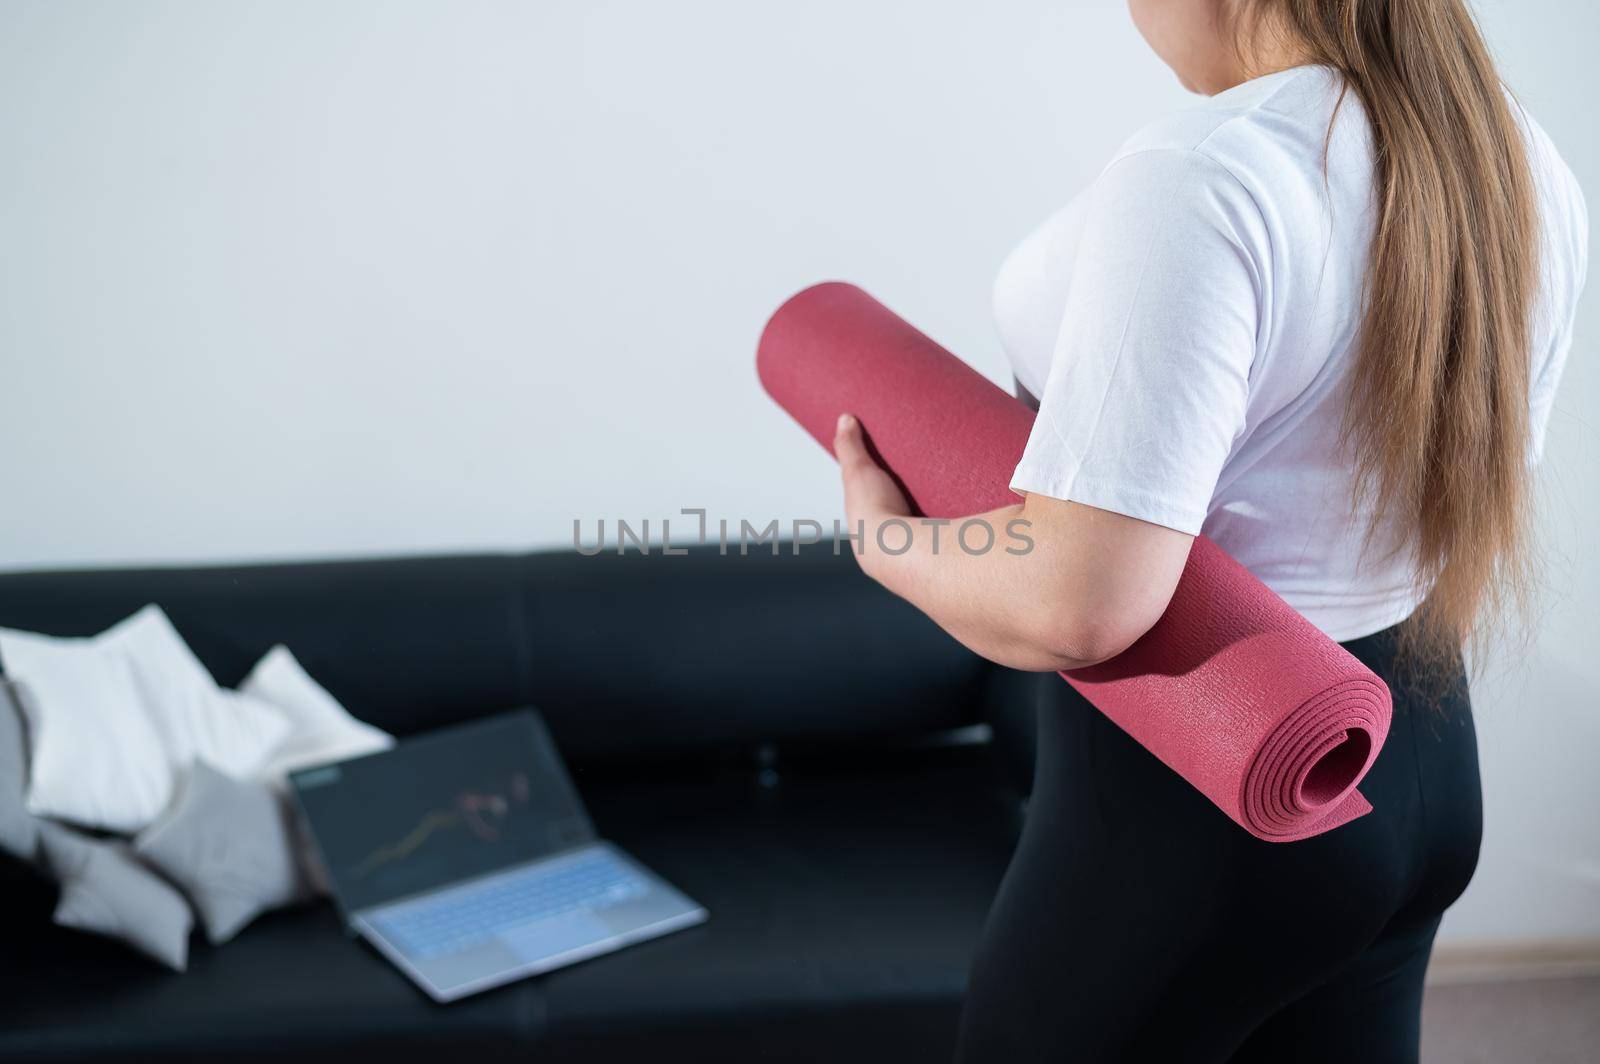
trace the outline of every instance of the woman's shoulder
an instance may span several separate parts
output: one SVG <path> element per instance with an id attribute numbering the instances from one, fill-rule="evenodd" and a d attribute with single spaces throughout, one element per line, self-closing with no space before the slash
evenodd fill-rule
<path id="1" fill-rule="evenodd" d="M 1355 237 L 1371 193 L 1374 162 L 1370 129 L 1358 99 L 1342 90 L 1342 79 L 1329 68 L 1308 65 L 1267 75 L 1158 118 L 1126 141 L 1107 165 L 1102 177 L 1147 166 L 1150 157 L 1180 155 L 1200 158 L 1187 168 L 1168 167 L 1183 181 L 1205 184 L 1204 194 L 1221 199 L 1246 199 L 1288 245 L 1313 247 L 1325 240 L 1330 196 L 1336 219 Z"/>
<path id="2" fill-rule="evenodd" d="M 1341 80 L 1330 68 L 1307 65 L 1263 76 L 1155 119 L 1123 143 L 1108 165 L 1112 165 L 1127 157 L 1153 151 L 1193 152 L 1207 157 L 1245 183 L 1254 185 L 1253 177 L 1264 174 L 1281 179 L 1290 174 L 1320 175 L 1325 148 L 1342 155 L 1363 155 L 1371 150 L 1359 102 L 1341 91 Z M 1336 135 L 1329 140 L 1330 122 Z"/>

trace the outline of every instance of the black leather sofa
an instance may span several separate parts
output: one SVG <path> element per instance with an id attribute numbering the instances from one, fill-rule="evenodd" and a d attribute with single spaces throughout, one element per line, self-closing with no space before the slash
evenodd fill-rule
<path id="1" fill-rule="evenodd" d="M 364 945 L 344 937 L 328 903 L 267 915 L 220 949 L 195 941 L 187 974 L 172 975 L 112 943 L 50 925 L 54 888 L 15 862 L 0 868 L 0 1060 L 342 1058 L 364 1051 L 449 1054 L 448 1060 L 924 1061 L 949 1058 L 969 961 L 1020 826 L 1019 782 L 996 744 L 968 741 L 973 725 L 999 719 L 1027 723 L 1026 679 L 978 660 L 823 544 L 796 553 L 691 551 L 687 556 L 546 553 L 226 567 L 0 574 L 0 625 L 74 636 L 95 633 L 147 602 L 159 602 L 221 684 L 234 685 L 271 644 L 283 641 L 350 711 L 400 735 L 521 705 L 541 708 L 601 831 L 703 902 L 712 914 L 706 925 L 444 1007 L 433 1004 Z"/>

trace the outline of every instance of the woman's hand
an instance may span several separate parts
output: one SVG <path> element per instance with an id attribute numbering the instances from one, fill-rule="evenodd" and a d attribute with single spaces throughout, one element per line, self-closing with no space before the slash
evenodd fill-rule
<path id="1" fill-rule="evenodd" d="M 884 555 L 874 547 L 879 527 L 889 519 L 911 517 L 912 509 L 904 494 L 891 476 L 874 458 L 868 449 L 865 436 L 859 420 L 847 413 L 838 419 L 834 441 L 834 451 L 839 464 L 844 494 L 844 503 L 848 531 L 861 536 L 857 551 L 858 560 L 868 575 L 875 575 L 876 561 Z"/>

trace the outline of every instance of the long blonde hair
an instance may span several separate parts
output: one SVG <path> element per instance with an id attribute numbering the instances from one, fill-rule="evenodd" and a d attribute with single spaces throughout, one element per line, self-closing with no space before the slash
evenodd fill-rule
<path id="1" fill-rule="evenodd" d="M 1378 209 L 1344 436 L 1354 458 L 1356 499 L 1367 498 L 1405 537 L 1419 585 L 1431 589 L 1410 633 L 1415 641 L 1453 654 L 1479 623 L 1521 603 L 1528 580 L 1530 324 L 1539 275 L 1537 207 L 1524 139 L 1478 26 L 1463 0 L 1231 0 L 1243 41 L 1273 32 L 1311 61 L 1334 68 L 1364 106 L 1374 139 Z"/>

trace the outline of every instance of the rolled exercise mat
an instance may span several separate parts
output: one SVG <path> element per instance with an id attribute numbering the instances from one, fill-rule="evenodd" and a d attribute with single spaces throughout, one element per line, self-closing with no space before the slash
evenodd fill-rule
<path id="1" fill-rule="evenodd" d="M 1253 835 L 1282 843 L 1322 834 L 1371 810 L 1355 787 L 1374 761 L 1390 726 L 1391 696 L 1383 681 L 1299 614 L 1208 538 L 1197 536 L 1169 607 L 1155 626 L 1120 656 L 1095 666 L 1061 673 L 1091 703 Z M 855 286 L 829 282 L 798 293 L 773 314 L 761 337 L 757 358 L 759 377 L 769 394 L 830 452 L 837 418 L 846 411 L 858 416 L 876 453 L 904 488 L 919 516 L 964 517 L 1016 503 L 1008 484 L 1029 437 L 1034 413 Z"/>

